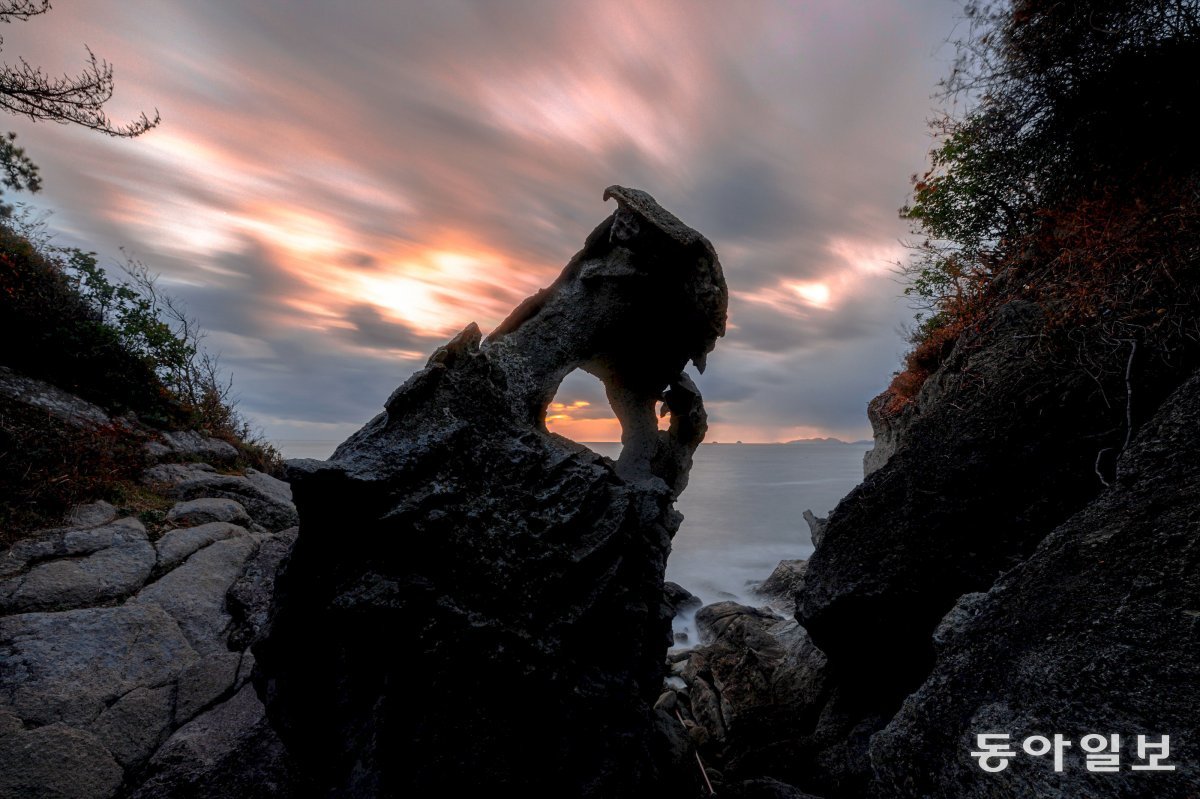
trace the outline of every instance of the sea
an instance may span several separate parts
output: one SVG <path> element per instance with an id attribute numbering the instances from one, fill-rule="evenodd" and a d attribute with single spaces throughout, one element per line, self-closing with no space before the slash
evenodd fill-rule
<path id="1" fill-rule="evenodd" d="M 704 443 L 697 450 L 688 486 L 675 505 L 685 518 L 674 539 L 665 577 L 698 596 L 705 605 L 726 599 L 759 606 L 764 601 L 752 593 L 753 587 L 767 578 L 780 560 L 809 558 L 814 548 L 802 513 L 807 509 L 823 517 L 863 478 L 863 455 L 872 446 L 870 442 L 847 443 L 827 438 L 780 444 Z M 339 441 L 276 441 L 285 458 L 328 458 Z M 620 443 L 586 443 L 592 449 L 614 460 L 620 453 Z M 696 641 L 690 613 L 675 620 L 676 632 Z"/>

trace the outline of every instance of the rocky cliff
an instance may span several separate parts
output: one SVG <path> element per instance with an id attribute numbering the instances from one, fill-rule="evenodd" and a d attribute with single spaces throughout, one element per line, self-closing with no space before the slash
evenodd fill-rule
<path id="1" fill-rule="evenodd" d="M 685 488 L 692 456 L 707 427 L 700 394 L 682 369 L 690 359 L 699 369 L 725 327 L 726 287 L 713 247 L 641 191 L 609 187 L 618 209 L 594 230 L 554 283 L 525 301 L 486 339 L 471 324 L 387 400 L 384 411 L 339 447 L 329 461 L 292 462 L 289 473 L 300 518 L 299 541 L 278 582 L 269 635 L 254 649 L 269 713 L 284 738 L 330 796 L 410 796 L 506 789 L 533 796 L 632 797 L 675 791 L 690 796 L 696 775 L 665 725 L 677 723 L 651 708 L 661 688 L 672 613 L 663 599 L 663 575 L 672 536 L 681 522 L 672 501 Z M 577 367 L 600 377 L 622 428 L 622 454 L 615 463 L 545 430 L 544 414 L 562 379 Z M 659 432 L 656 411 L 660 404 L 671 425 Z"/>
<path id="2" fill-rule="evenodd" d="M 764 587 L 766 593 L 792 592 L 799 626 L 742 606 L 705 608 L 707 642 L 674 666 L 686 685 L 680 696 L 705 731 L 700 750 L 736 786 L 751 776 L 769 776 L 828 797 L 1184 797 L 1198 794 L 1196 554 L 1200 545 L 1194 455 L 1200 420 L 1195 352 L 1182 345 L 1167 358 L 1135 361 L 1136 341 L 1112 342 L 1107 382 L 1088 372 L 1069 340 L 1050 341 L 1038 306 L 1014 301 L 962 338 L 909 405 L 885 418 L 886 394 L 871 404 L 880 435 L 865 479 L 825 520 L 811 519 L 815 552 L 806 563 L 784 562 Z M 981 733 L 1007 734 L 1016 752 L 1003 770 L 988 773 L 973 756 Z M 1117 771 L 1094 771 L 1080 745 L 1089 734 L 1116 741 Z M 1066 742 L 1064 763 L 1024 753 L 1023 741 L 1037 735 Z M 1133 769 L 1152 763 L 1138 747 L 1170 737 L 1169 771 Z"/>
<path id="3" fill-rule="evenodd" d="M 230 444 L 190 431 L 143 433 L 130 420 L 112 420 L 103 408 L 41 381 L 0 369 L 0 397 L 8 404 L 35 408 L 69 428 L 110 430 L 152 465 L 141 474 L 141 496 L 154 498 L 168 510 L 129 516 L 103 500 L 74 508 L 60 527 L 29 533 L 0 552 L 0 798 L 15 799 L 205 796 L 278 797 L 304 794 L 302 774 L 268 724 L 263 706 L 249 682 L 254 659 L 248 650 L 265 623 L 276 568 L 295 540 L 295 511 L 287 484 L 261 472 L 233 468 L 238 453 Z"/>

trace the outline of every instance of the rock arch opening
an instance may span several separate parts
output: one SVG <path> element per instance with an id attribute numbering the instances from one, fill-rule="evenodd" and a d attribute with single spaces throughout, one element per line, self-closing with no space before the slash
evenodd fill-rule
<path id="1" fill-rule="evenodd" d="M 545 412 L 545 425 L 547 430 L 570 439 L 614 460 L 619 457 L 621 450 L 621 426 L 608 400 L 603 382 L 598 378 L 581 369 L 575 369 L 563 379 Z"/>
<path id="2" fill-rule="evenodd" d="M 604 384 L 600 379 L 582 369 L 575 369 L 564 378 L 546 409 L 544 421 L 547 430 L 567 438 L 615 461 L 621 453 L 621 425 L 607 398 Z M 659 430 L 668 430 L 669 418 L 662 410 L 663 405 L 661 401 L 655 405 Z"/>

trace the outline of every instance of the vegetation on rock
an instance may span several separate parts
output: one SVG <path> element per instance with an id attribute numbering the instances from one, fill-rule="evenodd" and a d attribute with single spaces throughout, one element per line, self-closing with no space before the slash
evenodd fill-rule
<path id="1" fill-rule="evenodd" d="M 17 220 L 0 220 L 0 366 L 51 384 L 92 403 L 112 417 L 109 423 L 76 425 L 10 398 L 0 397 L 0 530 L 11 536 L 15 531 L 54 522 L 69 505 L 101 497 L 124 504 L 136 511 L 141 493 L 135 481 L 147 464 L 141 446 L 154 428 L 198 430 L 238 447 L 242 464 L 273 472 L 279 471 L 279 455 L 242 417 L 216 359 L 201 348 L 201 331 L 174 300 L 156 291 L 154 280 L 140 263 L 129 265 L 127 281 L 114 283 L 101 268 L 94 253 L 36 243 L 17 230 Z"/>
<path id="2" fill-rule="evenodd" d="M 1153 368 L 1187 359 L 1200 341 L 1200 273 L 1200 165 L 1187 115 L 1200 89 L 1200 5 L 1160 0 L 967 2 L 968 36 L 956 43 L 958 57 L 951 75 L 941 83 L 942 96 L 967 110 L 945 114 L 933 124 L 937 141 L 926 173 L 913 176 L 913 199 L 901 211 L 919 237 L 903 270 L 926 314 L 913 336 L 914 347 L 889 390 L 888 412 L 902 410 L 966 330 L 986 327 L 997 308 L 1016 299 L 1035 301 L 1046 313 L 1045 347 L 1065 353 L 1071 367 L 1084 370 L 1101 385 L 1121 382 L 1136 353 Z"/>

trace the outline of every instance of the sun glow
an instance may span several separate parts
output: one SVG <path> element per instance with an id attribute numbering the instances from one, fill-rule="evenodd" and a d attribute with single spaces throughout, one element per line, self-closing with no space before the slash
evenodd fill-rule
<path id="1" fill-rule="evenodd" d="M 790 285 L 793 291 L 811 305 L 823 307 L 829 304 L 831 297 L 831 292 L 829 287 L 824 283 L 794 283 Z"/>

